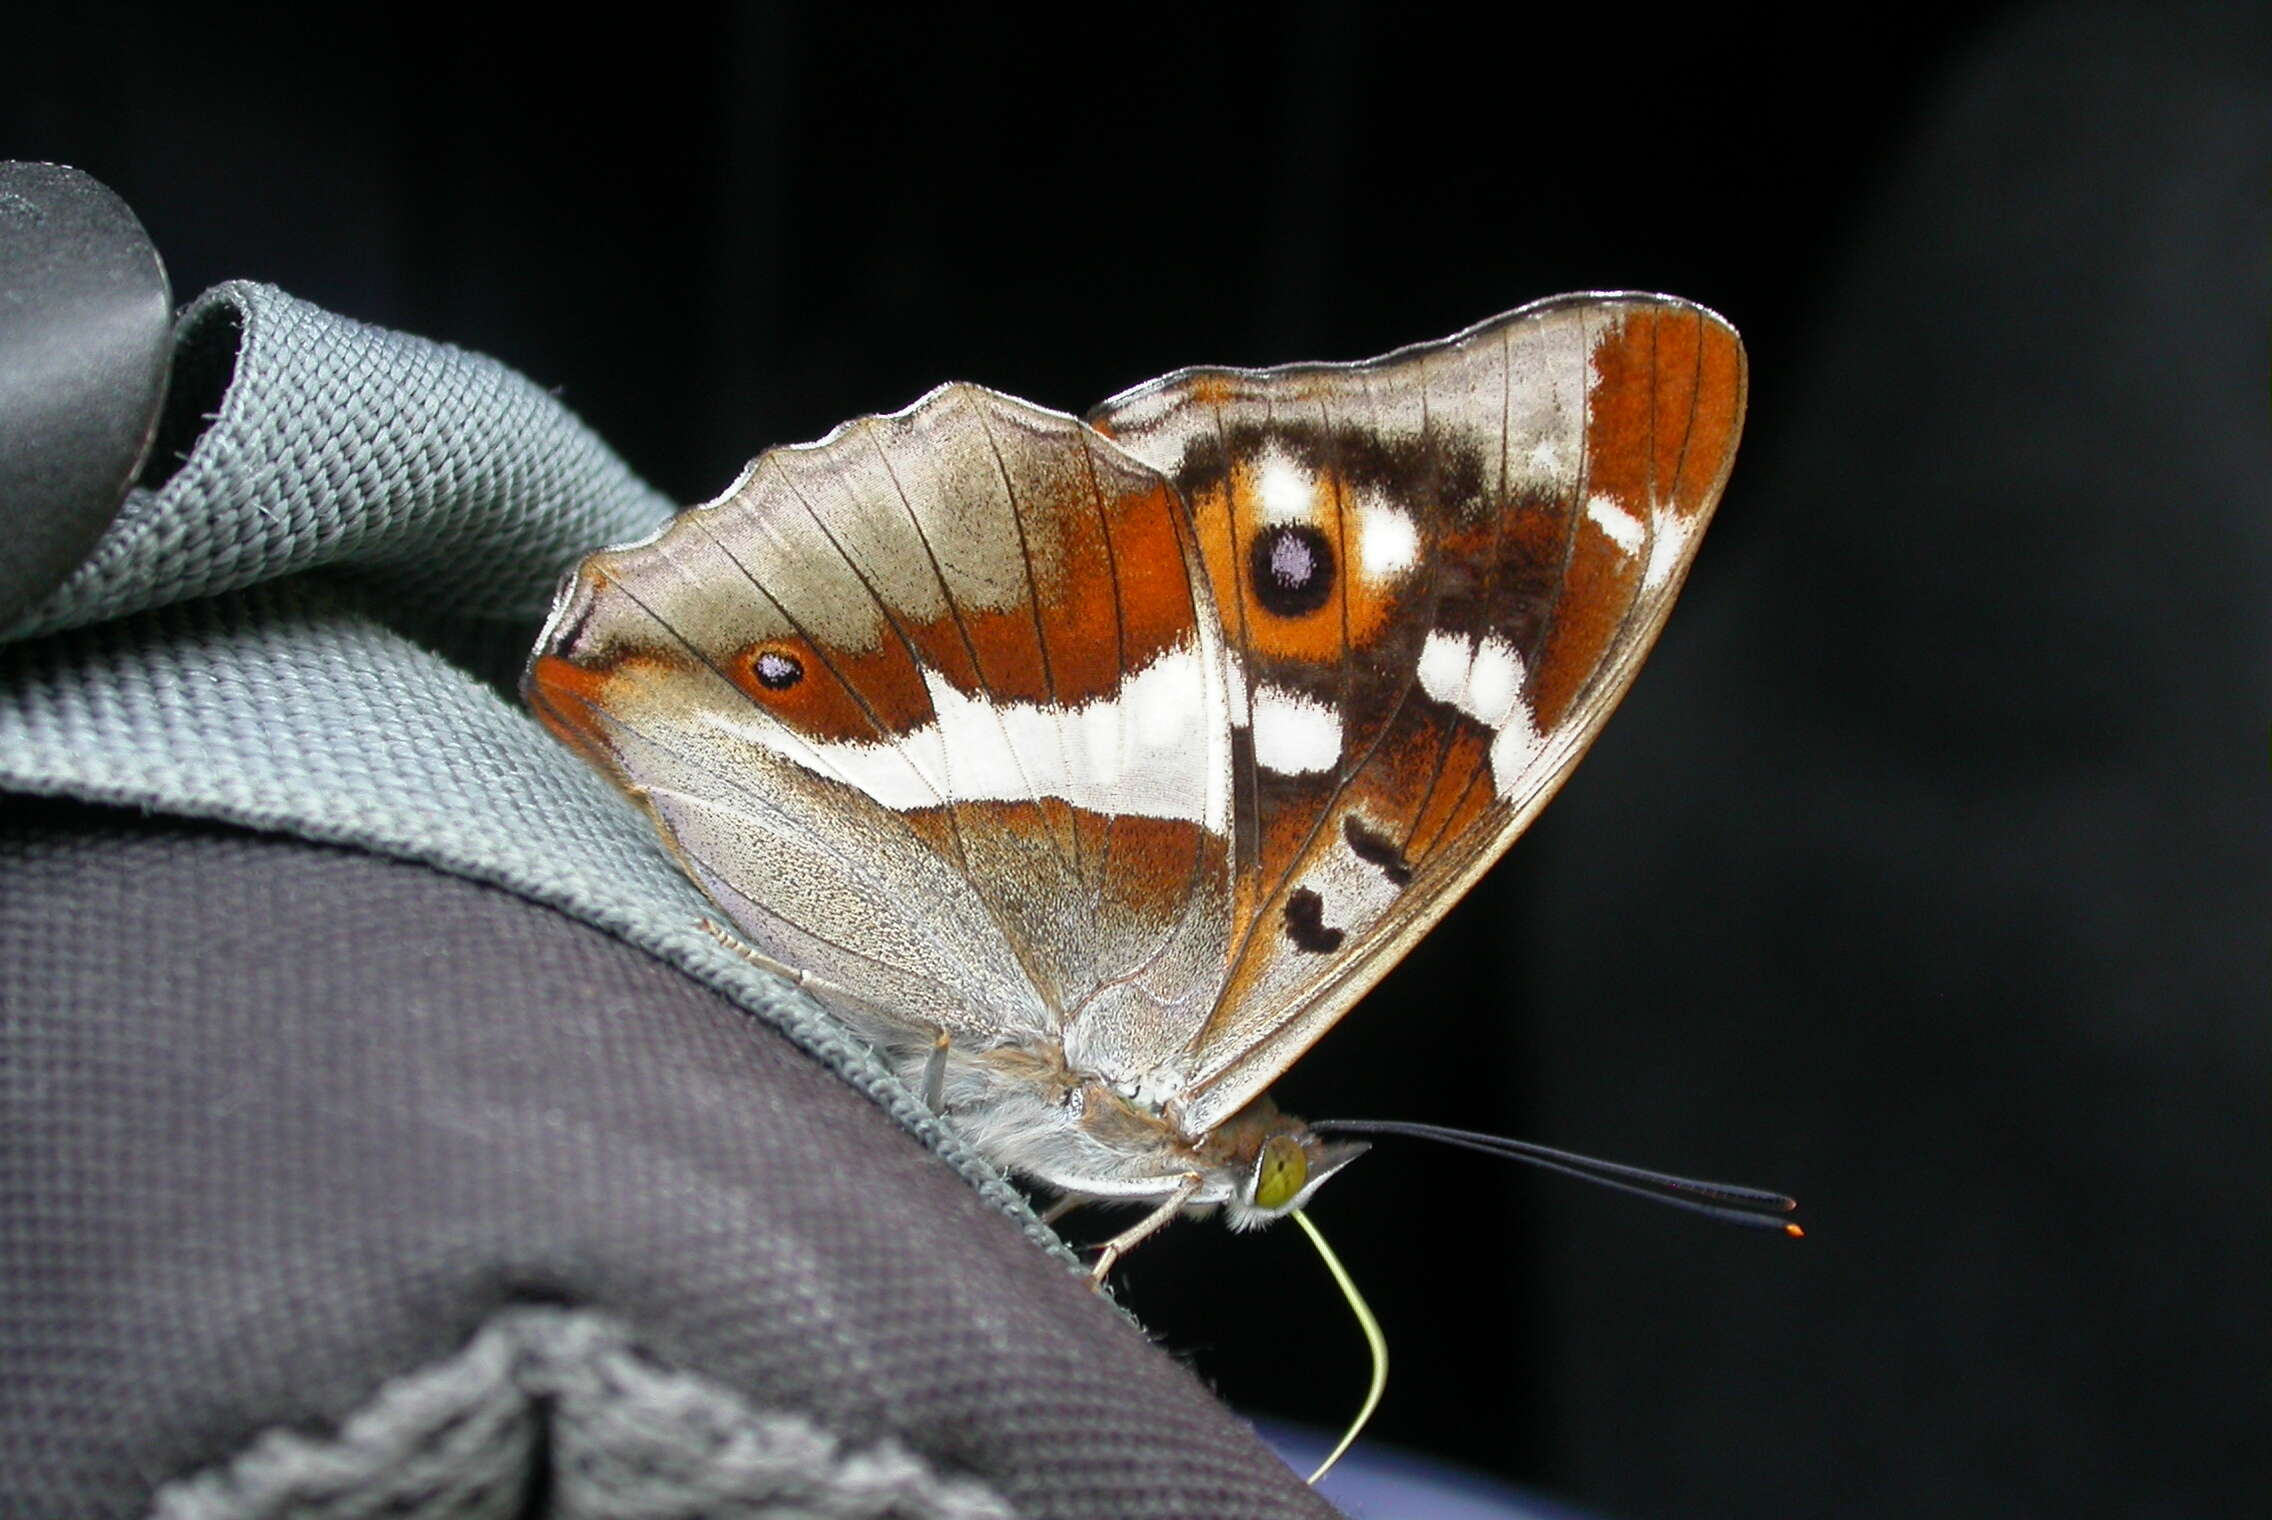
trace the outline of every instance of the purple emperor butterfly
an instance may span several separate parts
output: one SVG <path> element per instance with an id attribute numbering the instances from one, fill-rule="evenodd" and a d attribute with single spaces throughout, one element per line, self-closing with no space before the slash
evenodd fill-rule
<path id="1" fill-rule="evenodd" d="M 526 694 L 543 721 L 633 797 L 757 957 L 789 974 L 871 1042 L 985 1154 L 1070 1199 L 1141 1203 L 1147 1216 L 1107 1245 L 1097 1270 L 1184 1207 L 1217 1205 L 1237 1228 L 1289 1213 L 1361 1149 L 1279 1111 L 1265 1092 L 1506 849 L 1569 774 L 1627 687 L 1665 619 L 1730 469 L 1745 405 L 1746 368 L 1737 334 L 1711 311 L 1662 295 L 1556 297 L 1367 363 L 1182 371 L 1121 394 L 1080 419 L 965 383 L 758 459 L 728 491 L 647 542 L 591 555 L 567 582 L 529 668 Z"/>

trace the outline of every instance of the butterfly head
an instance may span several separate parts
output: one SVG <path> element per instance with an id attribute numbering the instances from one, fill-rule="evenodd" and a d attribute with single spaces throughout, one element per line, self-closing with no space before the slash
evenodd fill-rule
<path id="1" fill-rule="evenodd" d="M 1223 1206 L 1225 1222 L 1234 1230 L 1250 1229 L 1277 1219 L 1304 1205 L 1320 1186 L 1370 1147 L 1364 1143 L 1329 1140 L 1311 1131 L 1305 1122 L 1281 1111 L 1267 1097 L 1257 1100 L 1216 1130 L 1209 1143 L 1232 1184 Z"/>

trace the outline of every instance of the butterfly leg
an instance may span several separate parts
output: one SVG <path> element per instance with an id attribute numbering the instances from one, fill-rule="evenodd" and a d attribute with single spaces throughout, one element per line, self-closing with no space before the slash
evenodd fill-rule
<path id="1" fill-rule="evenodd" d="M 1151 1212 L 1133 1226 L 1103 1243 L 1090 1275 L 1092 1287 L 1101 1289 L 1112 1268 L 1120 1258 L 1171 1220 L 1204 1185 L 1204 1179 L 1199 1173 L 1187 1173 L 1181 1178 L 1175 1191 Z"/>
<path id="2" fill-rule="evenodd" d="M 759 968 L 783 977 L 799 987 L 805 987 L 810 980 L 809 974 L 802 969 L 789 966 L 770 957 L 743 941 L 729 928 L 713 919 L 706 917 L 700 920 L 700 927 L 726 948 Z"/>
<path id="3" fill-rule="evenodd" d="M 951 1044 L 949 1032 L 942 1028 L 936 1035 L 930 1054 L 926 1061 L 923 1094 L 925 1105 L 933 1114 L 942 1114 L 944 1110 L 944 1087 L 947 1057 Z"/>
<path id="4" fill-rule="evenodd" d="M 1040 1214 L 1039 1218 L 1042 1223 L 1053 1226 L 1059 1220 L 1084 1203 L 1092 1200 L 1073 1194 L 1068 1194 L 1061 1197 Z"/>

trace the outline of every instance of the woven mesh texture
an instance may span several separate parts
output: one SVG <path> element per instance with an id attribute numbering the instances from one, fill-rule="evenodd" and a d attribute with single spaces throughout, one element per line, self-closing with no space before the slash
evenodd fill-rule
<path id="1" fill-rule="evenodd" d="M 552 397 L 489 359 L 338 318 L 263 286 L 233 284 L 202 297 L 182 318 L 190 365 L 225 383 L 202 435 L 176 416 L 163 429 L 191 446 L 162 490 L 140 493 L 82 570 L 26 626 L 64 630 L 0 645 L 0 787 L 219 820 L 376 850 L 517 890 L 640 944 L 786 1029 L 936 1146 L 1047 1248 L 1059 1248 L 1008 1188 L 811 1003 L 731 954 L 700 926 L 711 909 L 662 853 L 647 825 L 504 694 L 392 625 L 492 618 L 525 649 L 562 565 L 592 546 L 649 532 L 667 511 Z M 176 388 L 193 418 L 210 382 Z M 365 453 L 406 470 L 398 483 L 367 463 Z"/>
<path id="2" fill-rule="evenodd" d="M 0 834 L 0 1259 L 0 1514 L 135 1515 L 165 1483 L 204 1497 L 198 1515 L 292 1513 L 458 1514 L 463 1493 L 506 1494 L 553 1513 L 770 1514 L 725 1503 L 576 1508 L 570 1485 L 735 1481 L 735 1467 L 859 1496 L 845 1454 L 902 1451 L 940 1484 L 971 1479 L 1023 1516 L 1233 1517 L 1331 1513 L 1190 1376 L 882 1113 L 783 1037 L 648 955 L 512 894 L 367 854 L 68 804 L 18 804 Z M 462 1355 L 505 1314 L 534 1305 L 598 1313 L 635 1335 L 649 1380 L 526 1438 L 526 1397 L 564 1390 L 562 1367 L 623 1385 L 607 1360 L 550 1351 L 552 1369 L 401 1387 Z M 273 1510 L 278 1493 L 361 1494 L 369 1506 Z"/>
<path id="3" fill-rule="evenodd" d="M 527 378 L 488 357 L 346 319 L 256 283 L 217 286 L 186 308 L 177 327 L 176 384 L 155 447 L 155 467 L 171 470 L 160 489 L 138 488 L 78 571 L 13 633 L 49 632 L 333 566 L 406 601 L 491 618 L 539 617 L 564 567 L 596 544 L 644 534 L 672 511 L 572 414 Z"/>

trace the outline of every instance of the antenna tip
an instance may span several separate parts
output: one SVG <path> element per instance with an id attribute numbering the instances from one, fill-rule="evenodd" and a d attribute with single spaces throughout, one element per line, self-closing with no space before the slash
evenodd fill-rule
<path id="1" fill-rule="evenodd" d="M 1798 1224 L 1786 1222 L 1781 1227 L 1789 1238 L 1798 1239 L 1805 1237 L 1805 1232 Z"/>

